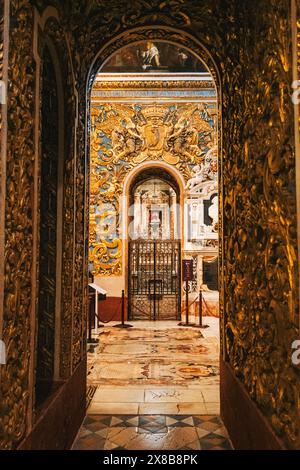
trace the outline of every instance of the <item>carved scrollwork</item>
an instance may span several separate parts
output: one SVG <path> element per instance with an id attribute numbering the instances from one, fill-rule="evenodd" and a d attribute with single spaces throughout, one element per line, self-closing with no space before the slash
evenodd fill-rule
<path id="1" fill-rule="evenodd" d="M 74 196 L 75 192 L 74 183 L 75 164 L 74 153 L 74 137 L 75 129 L 66 125 L 65 120 L 65 133 L 64 138 L 65 150 L 64 154 L 65 156 L 63 176 L 64 182 L 63 186 L 64 190 L 63 205 L 63 240 L 62 263 L 62 294 L 61 317 L 61 329 L 60 333 L 61 341 L 60 364 L 60 371 L 61 377 L 67 378 L 71 373 L 72 367 L 72 346 L 70 336 L 73 327 L 74 303 L 74 293 L 73 274 L 75 269 L 74 262 Z M 58 54 L 61 77 L 64 89 L 64 119 L 76 118 L 76 113 L 74 91 L 74 83 L 70 57 L 63 29 L 56 19 L 50 18 L 46 23 L 43 34 L 51 39 Z M 82 326 L 77 324 L 75 328 L 76 332 L 81 332 Z"/>
<path id="2" fill-rule="evenodd" d="M 290 95 L 291 73 L 291 55 L 290 0 L 254 0 L 250 2 L 189 0 L 146 1 L 102 0 L 45 1 L 11 0 L 9 96 L 7 170 L 5 296 L 3 320 L 3 336 L 8 346 L 8 365 L 1 368 L 1 406 L 0 445 L 3 449 L 16 447 L 26 431 L 26 416 L 28 409 L 28 369 L 30 350 L 30 322 L 32 247 L 32 226 L 31 199 L 33 180 L 34 63 L 32 50 L 33 12 L 31 5 L 35 3 L 41 11 L 50 3 L 57 6 L 62 16 L 72 55 L 75 81 L 79 99 L 79 114 L 77 138 L 77 161 L 67 158 L 66 198 L 68 213 L 67 231 L 75 224 L 75 237 L 71 239 L 64 265 L 64 289 L 68 297 L 73 290 L 76 301 L 66 300 L 67 313 L 63 321 L 68 329 L 72 324 L 71 311 L 74 307 L 73 360 L 68 346 L 62 367 L 66 378 L 84 352 L 84 321 L 86 312 L 82 302 L 87 270 L 88 230 L 88 186 L 89 165 L 85 163 L 86 83 L 91 64 L 90 85 L 103 62 L 121 47 L 147 39 L 158 39 L 174 42 L 198 54 L 209 67 L 217 81 L 216 62 L 221 78 L 223 149 L 220 160 L 221 264 L 221 309 L 223 329 L 225 333 L 225 357 L 277 434 L 281 436 L 289 448 L 300 448 L 299 391 L 299 369 L 291 364 L 291 343 L 299 334 L 294 322 L 298 301 L 294 141 L 292 137 L 293 111 Z M 75 276 L 73 288 L 73 265 L 70 256 L 72 251 L 75 261 Z M 76 203 L 75 221 L 71 209 L 74 199 Z M 110 41 L 109 45 L 99 53 L 100 48 Z"/>
<path id="3" fill-rule="evenodd" d="M 294 144 L 291 132 L 293 117 L 293 112 L 289 89 L 291 78 L 290 54 L 291 36 L 288 2 L 271 2 L 261 3 L 262 14 L 256 44 L 247 43 L 242 56 L 248 74 L 242 80 L 238 71 L 238 56 L 227 63 L 227 73 L 231 73 L 231 80 L 223 75 L 223 92 L 225 97 L 223 105 L 224 152 L 223 169 L 224 193 L 224 275 L 225 295 L 224 308 L 227 350 L 227 357 L 236 374 L 246 386 L 252 398 L 267 417 L 275 430 L 292 447 L 299 446 L 299 419 L 297 407 L 299 396 L 296 384 L 299 380 L 299 372 L 292 366 L 290 357 L 292 338 L 298 334 L 293 323 L 298 306 L 297 289 L 297 263 Z M 244 23 L 243 37 L 251 37 L 251 26 Z M 255 17 L 255 5 L 248 11 L 249 19 Z M 241 115 L 238 104 L 244 109 Z"/>
<path id="4" fill-rule="evenodd" d="M 6 232 L 5 253 L 5 293 L 3 313 L 3 338 L 7 347 L 7 365 L 1 366 L 0 449 L 10 449 L 16 446 L 26 432 L 26 417 L 29 399 L 29 373 L 31 317 L 31 272 L 33 255 L 32 208 L 34 144 L 34 81 L 35 65 L 32 52 L 33 11 L 26 1 L 10 1 L 10 16 L 15 19 L 11 23 L 9 57 L 8 121 L 7 164 L 7 194 L 5 212 L 5 228 Z"/>
<path id="5" fill-rule="evenodd" d="M 217 116 L 212 116 L 214 105 L 212 111 L 208 110 L 204 103 L 192 104 L 183 104 L 172 106 L 166 104 L 140 105 L 137 110 L 133 104 L 109 104 L 98 106 L 93 102 L 91 112 L 92 129 L 91 138 L 91 161 L 90 184 L 91 192 L 90 229 L 90 261 L 94 275 L 122 275 L 122 246 L 120 240 L 120 227 L 119 198 L 123 191 L 123 183 L 130 170 L 148 159 L 162 161 L 175 166 L 185 176 L 190 176 L 194 163 L 201 163 L 207 154 L 207 163 L 210 158 L 208 148 L 212 148 L 216 140 Z M 107 206 L 113 208 L 108 211 Z"/>

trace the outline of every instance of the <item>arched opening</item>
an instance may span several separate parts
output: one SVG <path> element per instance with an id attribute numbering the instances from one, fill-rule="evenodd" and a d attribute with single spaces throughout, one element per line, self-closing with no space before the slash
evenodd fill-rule
<path id="1" fill-rule="evenodd" d="M 1 104 L 3 157 L 1 161 L 0 314 L 1 353 L 1 448 L 68 448 L 85 412 L 87 263 L 90 245 L 90 273 L 94 274 L 96 286 L 105 288 L 108 297 L 107 320 L 115 312 L 119 324 L 120 293 L 128 286 L 128 217 L 135 217 L 127 213 L 131 176 L 151 166 L 167 165 L 181 174 L 180 197 L 182 224 L 181 257 L 192 262 L 193 279 L 182 285 L 182 300 L 190 304 L 189 324 L 197 321 L 199 286 L 207 302 L 218 284 L 216 250 L 220 252 L 221 319 L 223 326 L 221 369 L 222 416 L 237 448 L 296 448 L 300 446 L 299 433 L 297 352 L 294 348 L 298 323 L 298 272 L 296 189 L 298 182 L 298 143 L 292 128 L 297 127 L 298 109 L 291 102 L 292 78 L 297 81 L 298 1 L 230 2 L 160 2 L 52 2 L 40 0 L 33 2 L 1 2 L 1 29 L 3 65 L 0 69 L 5 102 Z M 210 362 L 212 349 L 217 353 L 217 343 L 206 341 L 211 330 L 186 328 L 168 320 L 167 325 L 151 320 L 147 325 L 130 319 L 136 328 L 126 331 L 105 327 L 95 354 L 101 353 L 101 362 L 90 368 L 93 357 L 88 356 L 89 379 L 98 387 L 95 400 L 103 414 L 121 413 L 103 408 L 103 404 L 115 402 L 122 386 L 125 413 L 162 413 L 162 407 L 150 410 L 149 404 L 159 397 L 164 407 L 170 397 L 181 401 L 168 409 L 172 416 L 160 421 L 164 431 L 173 425 L 179 413 L 211 413 L 206 398 L 202 410 L 182 406 L 192 399 L 188 392 L 193 387 L 198 406 L 200 396 L 214 395 L 210 388 L 218 374 L 218 366 Z M 150 241 L 160 242 L 169 219 L 163 219 L 163 211 L 154 206 L 144 232 Z M 109 449 L 131 446 L 146 422 L 134 416 L 128 442 L 120 442 L 120 431 L 109 431 L 110 441 L 95 444 Z M 211 130 L 222 116 L 223 125 L 224 164 L 210 138 Z M 57 109 L 59 81 L 62 89 L 65 121 L 58 145 Z M 45 400 L 43 410 L 34 407 L 46 398 L 54 379 L 62 382 L 59 392 Z M 88 182 L 91 175 L 91 236 L 88 242 Z M 63 189 L 56 179 L 56 164 L 63 161 Z M 91 115 L 86 123 L 86 91 L 91 91 Z M 92 143 L 91 159 L 83 157 L 88 136 Z M 181 449 L 200 444 L 195 439 L 182 442 Z M 106 358 L 113 356 L 119 360 L 112 369 Z M 49 51 L 59 75 L 54 78 L 53 67 L 49 63 Z M 53 332 L 54 298 L 57 306 L 56 327 Z M 43 399 L 38 385 L 44 381 L 47 389 Z M 55 266 L 53 254 L 61 243 L 62 247 Z M 106 432 L 93 425 L 94 434 L 103 437 Z M 162 183 L 157 176 L 149 182 L 150 187 Z M 220 178 L 217 190 L 213 181 L 218 169 Z M 36 351 L 39 355 L 37 367 L 37 387 L 35 391 Z M 215 57 L 221 75 L 220 81 L 211 54 Z M 63 204 L 54 195 L 60 188 Z M 62 217 L 55 213 L 55 207 L 61 207 Z M 217 196 L 221 202 L 217 221 Z M 140 187 L 136 187 L 136 198 L 141 198 Z M 168 386 L 157 394 L 156 386 Z M 42 75 L 43 62 L 49 74 Z M 172 238 L 172 226 L 165 235 Z M 100 308 L 100 321 L 106 312 Z M 49 236 L 56 227 L 56 237 Z M 49 162 L 53 167 L 46 175 Z M 131 387 L 137 387 L 135 398 Z M 212 430 L 211 421 L 205 430 Z"/>
<path id="2" fill-rule="evenodd" d="M 211 73 L 203 58 L 213 65 L 207 53 L 201 49 L 201 58 L 189 47 L 174 40 L 161 40 L 155 28 L 148 33 L 154 36 L 152 41 L 136 40 L 117 47 L 111 44 L 98 55 L 91 72 L 90 123 L 90 250 L 89 267 L 94 283 L 107 292 L 107 300 L 99 304 L 99 318 L 105 322 L 120 321 L 121 292 L 125 292 L 126 319 L 134 325 L 134 332 L 122 340 L 114 329 L 102 336 L 103 351 L 119 351 L 123 359 L 129 354 L 128 361 L 135 371 L 149 366 L 140 363 L 139 353 L 141 346 L 129 342 L 138 336 L 141 342 L 150 336 L 153 329 L 160 327 L 166 336 L 168 345 L 161 361 L 169 364 L 176 356 L 181 357 L 179 384 L 188 383 L 192 376 L 196 386 L 206 385 L 207 407 L 199 391 L 199 402 L 193 409 L 198 412 L 219 413 L 218 357 L 219 344 L 217 271 L 219 250 L 218 239 L 218 165 L 220 128 L 218 94 L 215 81 L 216 72 Z M 89 372 L 88 383 L 101 385 L 89 410 L 108 412 L 101 384 L 115 386 L 108 398 L 112 403 L 116 394 L 122 395 L 123 387 L 156 384 L 173 385 L 171 378 L 161 377 L 159 371 L 151 371 L 143 381 L 125 370 L 115 354 L 116 367 L 112 368 L 103 358 L 101 373 L 94 362 Z M 208 345 L 199 345 L 208 338 L 197 329 L 178 329 L 178 320 L 185 322 L 186 304 L 189 308 L 188 326 L 199 326 L 200 303 L 199 290 L 203 290 L 205 304 L 201 305 L 213 338 L 208 340 Z M 173 328 L 175 336 L 186 342 L 186 352 L 195 347 L 209 353 L 200 367 L 202 356 L 193 356 L 193 365 L 172 342 Z M 181 260 L 192 262 L 192 277 L 184 283 Z M 139 404 L 136 408 L 145 412 L 149 403 Z M 142 359 L 150 364 L 153 359 L 146 353 Z M 212 354 L 211 341 L 216 345 Z M 105 342 L 114 342 L 114 348 Z M 189 37 L 189 46 L 193 44 Z"/>
<path id="3" fill-rule="evenodd" d="M 135 177 L 131 184 L 130 191 L 130 205 L 128 231 L 128 313 L 130 320 L 180 320 L 181 292 L 181 268 L 180 190 L 176 179 L 164 169 L 156 166 L 152 166 L 140 171 Z"/>
<path id="4" fill-rule="evenodd" d="M 121 267 L 122 261 L 117 261 L 116 257 L 123 258 L 117 238 L 127 237 L 121 229 L 116 206 L 121 204 L 115 200 L 122 193 L 122 182 L 130 170 L 138 168 L 142 164 L 157 160 L 168 164 L 181 174 L 185 185 L 191 179 L 195 184 L 200 169 L 197 165 L 204 163 L 203 157 L 207 152 L 209 160 L 213 156 L 214 173 L 217 174 L 217 151 L 219 127 L 217 96 L 215 82 L 215 71 L 212 76 L 203 61 L 186 48 L 165 40 L 163 41 L 137 41 L 119 49 L 100 64 L 100 56 L 91 70 L 95 70 L 96 64 L 100 67 L 93 83 L 91 94 L 91 111 L 90 115 L 91 129 L 91 206 L 90 268 L 94 276 L 109 277 L 116 275 L 125 277 Z M 111 243 L 112 233 L 108 232 L 109 241 L 100 237 L 94 232 L 105 233 L 98 228 L 101 223 L 107 225 L 109 219 L 103 220 L 99 210 L 99 201 L 111 204 L 109 214 L 117 213 L 114 223 L 115 237 L 115 243 L 112 248 L 112 261 L 109 260 L 110 250 L 105 246 L 106 242 Z M 111 264 L 103 263 L 93 270 L 93 265 L 97 264 L 100 251 Z M 149 64 L 144 62 L 149 54 L 153 56 Z M 201 139 L 201 150 L 196 146 Z M 102 246 L 103 250 L 97 250 L 97 244 Z M 150 135 L 155 128 L 156 135 Z M 107 212 L 102 204 L 103 214 Z M 102 51 L 104 58 L 107 51 Z M 172 64 L 167 66 L 165 61 Z M 211 110 L 214 116 L 209 115 Z M 209 171 L 207 165 L 205 171 Z"/>
<path id="5" fill-rule="evenodd" d="M 129 224 L 128 231 L 128 239 L 163 240 L 176 240 L 180 238 L 180 220 L 178 220 L 178 206 L 180 203 L 180 188 L 175 178 L 163 168 L 154 166 L 140 171 L 131 183 L 129 203 L 133 210 L 132 220 Z"/>

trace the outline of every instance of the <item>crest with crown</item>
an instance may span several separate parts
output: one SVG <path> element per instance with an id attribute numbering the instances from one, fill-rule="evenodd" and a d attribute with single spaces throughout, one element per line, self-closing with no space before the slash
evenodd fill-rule
<path id="1" fill-rule="evenodd" d="M 153 105 L 155 106 L 150 106 L 143 110 L 143 114 L 146 119 L 153 117 L 157 118 L 163 121 L 167 114 L 167 109 L 160 106 L 157 106 Z"/>

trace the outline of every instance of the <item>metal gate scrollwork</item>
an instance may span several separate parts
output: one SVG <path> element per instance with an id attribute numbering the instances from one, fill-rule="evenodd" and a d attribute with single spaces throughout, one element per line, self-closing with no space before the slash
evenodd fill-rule
<path id="1" fill-rule="evenodd" d="M 141 240 L 129 241 L 129 287 L 128 291 L 129 313 L 130 320 L 175 320 L 180 318 L 180 308 L 181 302 L 180 295 L 181 275 L 180 268 L 181 246 L 180 242 L 174 241 L 161 241 L 153 240 L 149 241 Z"/>

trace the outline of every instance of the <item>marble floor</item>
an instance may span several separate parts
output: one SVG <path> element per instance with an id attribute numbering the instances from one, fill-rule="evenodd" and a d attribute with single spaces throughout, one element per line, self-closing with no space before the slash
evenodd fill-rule
<path id="1" fill-rule="evenodd" d="M 210 327 L 206 329 L 200 329 L 181 327 L 175 322 L 135 322 L 133 328 L 127 329 L 117 329 L 112 326 L 101 329 L 98 346 L 89 348 L 88 359 L 88 385 L 93 388 L 94 394 L 88 412 L 94 414 L 219 414 L 219 337 L 218 318 L 206 317 L 205 321 Z"/>
<path id="2" fill-rule="evenodd" d="M 89 415 L 86 419 L 72 450 L 188 450 L 228 450 L 232 449 L 229 439 L 219 417 L 215 416 L 195 415 L 149 415 L 145 416 L 139 415 Z"/>
<path id="3" fill-rule="evenodd" d="M 114 328 L 114 324 L 99 330 L 99 344 L 89 347 L 88 358 L 88 415 L 73 448 L 134 449 L 186 449 L 229 448 L 230 445 L 219 417 L 220 409 L 219 386 L 219 326 L 217 318 L 205 317 L 204 321 L 209 327 L 205 329 L 179 327 L 177 322 L 133 322 L 133 328 L 126 330 Z"/>

